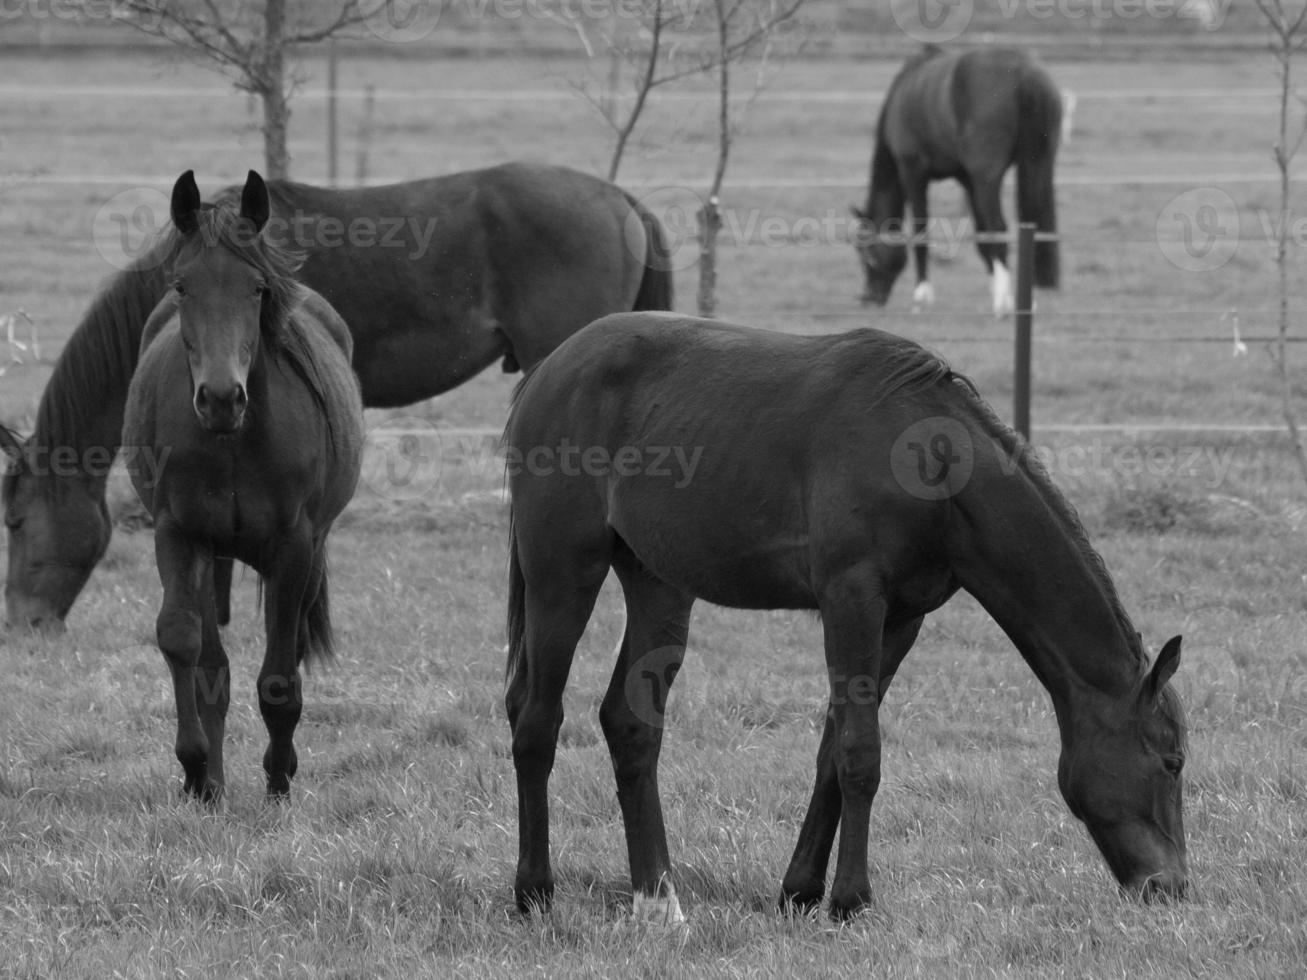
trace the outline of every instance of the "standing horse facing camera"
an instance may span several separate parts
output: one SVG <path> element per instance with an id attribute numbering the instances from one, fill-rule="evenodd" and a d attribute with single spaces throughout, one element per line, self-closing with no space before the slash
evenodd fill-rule
<path id="1" fill-rule="evenodd" d="M 326 539 L 332 523 L 354 493 L 360 469 L 363 419 L 359 387 L 350 365 L 351 339 L 343 320 L 325 300 L 293 279 L 296 257 L 261 237 L 270 209 L 267 187 L 251 170 L 238 207 L 203 205 L 191 171 L 177 181 L 170 200 L 174 230 L 166 263 L 171 290 L 144 327 L 142 355 L 125 406 L 124 444 L 150 452 L 158 467 L 130 466 L 136 492 L 153 517 L 156 560 L 165 595 L 157 622 L 157 641 L 172 673 L 177 711 L 176 754 L 183 767 L 186 793 L 211 802 L 224 790 L 223 742 L 230 687 L 228 660 L 219 636 L 214 576 L 217 560 L 235 558 L 255 568 L 262 580 L 267 646 L 256 689 L 270 741 L 264 760 L 269 798 L 286 797 L 297 763 L 292 737 L 302 710 L 299 665 L 332 654 L 332 634 L 328 611 Z"/>
<path id="2" fill-rule="evenodd" d="M 822 902 L 829 856 L 841 828 L 829 912 L 839 919 L 855 913 L 872 897 L 867 865 L 870 809 L 880 781 L 881 745 L 878 706 L 927 615 L 964 588 L 997 620 L 1051 696 L 1062 738 L 1057 782 L 1072 813 L 1084 822 L 1123 889 L 1142 896 L 1180 896 L 1187 878 L 1181 795 L 1186 731 L 1179 699 L 1167 684 L 1179 664 L 1180 638 L 1167 642 L 1151 666 L 1106 570 L 1070 506 L 1023 443 L 949 367 L 910 341 L 870 329 L 828 336 L 795 336 L 667 315 L 629 314 L 606 317 L 571 337 L 520 384 L 506 430 L 511 509 L 506 702 L 518 788 L 521 842 L 514 894 L 523 911 L 552 900 L 547 787 L 562 719 L 562 696 L 577 643 L 611 567 L 625 592 L 626 628 L 599 715 L 615 769 L 637 916 L 679 920 L 656 776 L 667 689 L 681 664 L 695 599 L 738 608 L 816 610 L 822 618 L 830 692 L 811 801 L 782 888 L 782 904 L 811 909 Z"/>
<path id="3" fill-rule="evenodd" d="M 1062 118 L 1062 94 L 1045 71 L 1019 50 L 993 47 L 950 54 L 930 44 L 905 64 L 889 87 L 879 116 L 866 205 L 852 209 L 857 220 L 854 238 L 866 276 L 862 302 L 884 305 L 907 260 L 907 244 L 913 242 L 917 275 L 914 304 L 933 303 L 934 291 L 928 277 L 928 184 L 954 178 L 964 187 L 978 234 L 1006 232 L 1000 194 L 1005 173 L 1016 164 L 1016 203 L 1019 222 L 1033 222 L 1039 232 L 1056 232 L 1054 168 Z M 992 308 L 997 317 L 1013 312 L 1014 302 L 1006 241 L 980 241 L 976 246 L 991 275 Z M 1054 289 L 1059 283 L 1058 244 L 1053 240 L 1036 240 L 1034 262 L 1034 285 Z M 911 211 L 911 222 L 904 228 L 905 208 Z"/>

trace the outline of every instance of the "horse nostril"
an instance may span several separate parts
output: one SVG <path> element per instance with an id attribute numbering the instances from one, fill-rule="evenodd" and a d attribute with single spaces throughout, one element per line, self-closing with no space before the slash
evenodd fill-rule
<path id="1" fill-rule="evenodd" d="M 233 401 L 235 409 L 238 413 L 243 411 L 246 407 L 248 402 L 248 398 L 246 390 L 242 384 L 237 384 L 235 393 L 233 397 Z"/>
<path id="2" fill-rule="evenodd" d="M 194 405 L 198 410 L 203 411 L 207 408 L 208 400 L 207 387 L 204 383 L 200 383 L 197 387 L 194 398 Z"/>

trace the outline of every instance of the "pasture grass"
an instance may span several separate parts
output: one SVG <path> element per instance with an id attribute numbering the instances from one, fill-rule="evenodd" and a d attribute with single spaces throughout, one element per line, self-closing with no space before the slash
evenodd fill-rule
<path id="1" fill-rule="evenodd" d="M 620 597 L 610 581 L 576 656 L 552 792 L 557 904 L 550 916 L 523 920 L 511 909 L 517 805 L 502 700 L 506 511 L 490 436 L 442 437 L 438 480 L 415 501 L 362 489 L 334 533 L 332 590 L 340 656 L 309 677 L 291 805 L 265 807 L 259 763 L 266 737 L 252 695 L 262 641 L 251 575 L 239 579 L 228 641 L 234 674 L 225 803 L 213 814 L 180 800 L 170 686 L 152 635 L 159 597 L 149 532 L 120 529 L 59 640 L 5 636 L 0 658 L 0 977 L 685 976 L 869 975 L 1072 976 L 1297 976 L 1306 960 L 1307 605 L 1301 556 L 1307 507 L 1279 434 L 1040 432 L 1043 422 L 1275 422 L 1275 390 L 1259 345 L 1236 359 L 1230 343 L 1149 344 L 1157 335 L 1225 336 L 1236 308 L 1246 333 L 1264 332 L 1271 279 L 1263 242 L 1250 230 L 1233 262 L 1210 274 L 1180 273 L 1155 244 L 1157 217 L 1180 184 L 1066 185 L 1062 225 L 1081 240 L 1066 247 L 1064 292 L 1040 296 L 1034 440 L 1052 474 L 1080 511 L 1151 651 L 1176 632 L 1186 637 L 1177 685 L 1190 713 L 1191 747 L 1185 782 L 1193 897 L 1183 904 L 1142 907 L 1121 900 L 1096 850 L 1056 793 L 1057 734 L 1048 699 L 1000 630 L 964 595 L 929 620 L 885 702 L 885 777 L 872 817 L 873 908 L 849 926 L 778 916 L 773 904 L 807 801 L 824 698 L 819 625 L 810 615 L 697 608 L 686 666 L 672 691 L 661 778 L 677 884 L 691 924 L 671 934 L 628 921 L 629 880 L 609 761 L 596 716 L 621 623 Z M 174 173 L 194 164 L 230 180 L 257 158 L 257 141 L 241 98 L 205 99 L 202 112 L 162 93 L 171 86 L 222 86 L 201 73 L 121 56 L 12 61 L 11 81 L 154 85 L 159 97 L 0 99 L 11 171 Z M 750 323 L 809 332 L 873 324 L 921 338 L 969 373 L 1002 411 L 1011 397 L 1007 326 L 988 320 L 980 265 L 968 249 L 938 266 L 939 310 L 913 316 L 903 283 L 881 315 L 860 310 L 850 248 L 726 246 L 721 312 Z M 385 102 L 371 155 L 374 172 L 413 177 L 526 154 L 594 169 L 604 158 L 604 127 L 584 104 L 509 105 L 473 101 Z M 1086 99 L 1061 173 L 1226 173 L 1265 166 L 1272 107 L 1229 99 L 1204 105 L 1201 126 L 1165 100 Z M 91 217 L 116 187 L 16 183 L 0 196 L 3 305 L 32 312 L 53 355 L 108 270 L 90 243 Z M 732 173 L 861 179 L 870 152 L 870 112 L 846 105 L 800 105 L 763 95 L 752 107 Z M 344 67 L 344 84 L 493 87 L 565 83 L 588 65 L 520 60 L 444 63 L 356 61 Z M 707 104 L 661 105 L 626 171 L 635 179 L 706 173 Z M 1056 66 L 1073 88 L 1266 86 L 1262 65 L 1216 60 L 1151 67 Z M 490 371 L 441 399 L 369 419 L 414 418 L 442 427 L 498 427 L 514 379 Z M 777 92 L 884 84 L 894 64 L 797 62 L 772 84 Z M 845 208 L 846 191 L 742 188 L 731 202 L 790 218 Z M 19 422 L 32 410 L 49 368 L 17 364 L 0 380 L 0 417 Z M 316 105 L 296 104 L 297 160 L 313 171 Z M 1271 200 L 1264 186 L 1230 182 L 1248 230 Z M 693 270 L 679 278 L 680 309 L 691 309 Z M 116 482 L 111 500 L 123 514 L 129 492 Z M 961 203 L 941 189 L 943 214 Z"/>

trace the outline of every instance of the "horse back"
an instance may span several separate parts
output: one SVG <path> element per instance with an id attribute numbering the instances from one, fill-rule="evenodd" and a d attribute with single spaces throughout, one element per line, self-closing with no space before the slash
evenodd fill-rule
<path id="1" fill-rule="evenodd" d="M 506 436 L 515 521 L 525 565 L 566 548 L 555 535 L 588 535 L 586 549 L 615 533 L 654 574 L 695 595 L 723 605 L 757 608 L 813 608 L 821 581 L 841 562 L 869 560 L 902 561 L 904 553 L 941 555 L 943 544 L 928 550 L 920 544 L 942 534 L 941 503 L 902 491 L 889 464 L 898 437 L 923 417 L 952 409 L 924 393 L 947 375 L 947 368 L 915 345 L 870 330 L 822 337 L 801 337 L 682 317 L 628 314 L 604 318 L 568 340 L 524 382 L 515 401 Z"/>

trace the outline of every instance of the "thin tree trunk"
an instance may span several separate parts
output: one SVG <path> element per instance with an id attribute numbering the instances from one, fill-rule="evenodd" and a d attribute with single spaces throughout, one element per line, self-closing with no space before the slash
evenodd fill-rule
<path id="1" fill-rule="evenodd" d="M 732 138 L 730 126 L 730 60 L 727 56 L 730 24 L 724 0 L 715 0 L 717 19 L 720 60 L 719 70 L 718 151 L 713 177 L 706 200 L 699 213 L 700 236 L 699 279 L 697 302 L 699 316 L 712 317 L 716 315 L 717 249 L 722 222 L 720 204 L 720 194 L 728 162 Z"/>
<path id="2" fill-rule="evenodd" d="M 287 145 L 290 110 L 286 94 L 284 56 L 285 14 L 284 0 L 267 0 L 265 10 L 263 53 L 259 82 L 264 114 L 263 132 L 265 147 L 265 177 L 272 179 L 288 179 L 290 160 Z"/>

